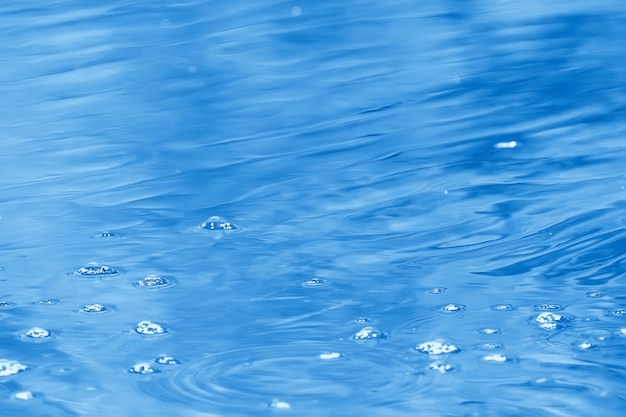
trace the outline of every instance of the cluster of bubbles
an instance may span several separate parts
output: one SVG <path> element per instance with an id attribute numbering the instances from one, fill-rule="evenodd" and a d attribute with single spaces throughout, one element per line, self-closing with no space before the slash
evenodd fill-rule
<path id="1" fill-rule="evenodd" d="M 173 357 L 168 355 L 160 355 L 151 362 L 141 362 L 137 363 L 127 370 L 129 373 L 136 374 L 147 375 L 151 374 L 160 373 L 161 369 L 152 364 L 165 365 L 163 366 L 179 365 L 181 362 Z"/>

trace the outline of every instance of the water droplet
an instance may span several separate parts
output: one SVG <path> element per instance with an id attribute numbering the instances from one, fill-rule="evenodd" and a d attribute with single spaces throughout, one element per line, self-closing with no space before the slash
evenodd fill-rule
<path id="1" fill-rule="evenodd" d="M 142 362 L 134 365 L 128 370 L 129 373 L 138 374 L 152 374 L 161 372 L 159 370 L 152 367 L 150 363 L 146 362 Z"/>
<path id="2" fill-rule="evenodd" d="M 168 279 L 156 274 L 151 274 L 134 284 L 138 287 L 153 288 L 160 288 L 169 287 L 173 285 Z"/>
<path id="3" fill-rule="evenodd" d="M 304 282 L 303 285 L 305 287 L 322 287 L 328 285 L 328 281 L 324 279 L 315 277 Z"/>
<path id="4" fill-rule="evenodd" d="M 491 355 L 487 355 L 483 357 L 483 360 L 494 363 L 503 363 L 509 360 L 509 359 L 506 355 L 498 354 L 495 354 Z"/>
<path id="5" fill-rule="evenodd" d="M 584 341 L 586 342 L 579 343 L 577 346 L 579 349 L 583 350 L 587 350 L 595 347 L 595 345 L 588 341 Z"/>
<path id="6" fill-rule="evenodd" d="M 33 339 L 44 339 L 50 337 L 51 333 L 47 330 L 44 329 L 40 327 L 34 327 L 30 329 L 24 334 L 25 337 Z"/>
<path id="7" fill-rule="evenodd" d="M 449 304 L 442 307 L 441 306 L 441 311 L 446 312 L 457 312 L 464 311 L 466 307 L 465 305 L 459 304 Z"/>
<path id="8" fill-rule="evenodd" d="M 437 287 L 428 291 L 429 293 L 434 294 L 442 294 L 446 292 L 447 290 L 447 288 L 443 287 Z"/>
<path id="9" fill-rule="evenodd" d="M 626 328 L 620 328 L 617 332 L 618 335 L 621 336 L 626 337 Z"/>
<path id="10" fill-rule="evenodd" d="M 330 353 L 323 353 L 319 355 L 320 359 L 325 360 L 331 360 L 339 358 L 342 356 L 339 352 L 332 352 Z"/>
<path id="11" fill-rule="evenodd" d="M 610 312 L 609 314 L 613 316 L 626 316 L 626 309 L 620 308 L 621 309 L 617 309 Z"/>
<path id="12" fill-rule="evenodd" d="M 416 346 L 415 348 L 418 352 L 425 353 L 429 355 L 437 355 L 453 353 L 461 351 L 459 347 L 455 345 L 446 343 L 440 340 L 431 341 L 422 343 Z"/>
<path id="13" fill-rule="evenodd" d="M 490 309 L 494 311 L 509 311 L 513 310 L 513 306 L 510 304 L 497 304 L 491 306 Z"/>
<path id="14" fill-rule="evenodd" d="M 548 330 L 553 330 L 564 327 L 566 321 L 567 323 L 567 318 L 561 314 L 548 312 L 541 312 L 534 320 L 535 322 L 540 328 Z"/>
<path id="15" fill-rule="evenodd" d="M 100 304 L 89 304 L 82 307 L 81 311 L 88 313 L 100 313 L 108 311 L 108 308 Z"/>
<path id="16" fill-rule="evenodd" d="M 159 355 L 155 360 L 156 363 L 164 365 L 179 365 L 181 362 L 173 357 L 168 355 Z"/>
<path id="17" fill-rule="evenodd" d="M 28 367 L 16 361 L 12 360 L 4 359 L 0 359 L 0 377 L 9 376 L 17 374 L 28 369 Z"/>
<path id="18" fill-rule="evenodd" d="M 101 233 L 96 237 L 106 239 L 115 238 L 119 236 L 115 233 L 106 231 L 108 232 L 103 232 Z"/>
<path id="19" fill-rule="evenodd" d="M 145 320 L 138 323 L 135 329 L 136 332 L 143 335 L 149 335 L 164 334 L 168 331 L 162 326 L 160 324 L 154 323 L 150 321 Z"/>
<path id="20" fill-rule="evenodd" d="M 0 302 L 0 309 L 10 309 L 15 307 L 16 305 L 16 304 L 12 302 L 2 301 L 4 302 Z"/>
<path id="21" fill-rule="evenodd" d="M 111 267 L 104 265 L 99 265 L 96 263 L 91 263 L 78 269 L 74 274 L 76 275 L 88 277 L 114 276 L 120 274 L 117 270 Z"/>
<path id="22" fill-rule="evenodd" d="M 291 407 L 291 405 L 289 403 L 275 399 L 273 399 L 270 404 L 270 407 L 278 409 L 290 409 Z"/>
<path id="23" fill-rule="evenodd" d="M 37 300 L 36 304 L 43 305 L 55 305 L 59 303 L 59 301 L 58 300 L 44 299 L 43 299 L 38 301 Z"/>
<path id="24" fill-rule="evenodd" d="M 368 327 L 363 328 L 353 336 L 353 340 L 360 341 L 377 340 L 386 339 L 387 335 L 384 333 L 373 327 Z"/>
<path id="25" fill-rule="evenodd" d="M 543 304 L 535 305 L 534 308 L 537 311 L 557 311 L 564 310 L 562 306 L 558 304 L 551 304 L 545 303 Z"/>

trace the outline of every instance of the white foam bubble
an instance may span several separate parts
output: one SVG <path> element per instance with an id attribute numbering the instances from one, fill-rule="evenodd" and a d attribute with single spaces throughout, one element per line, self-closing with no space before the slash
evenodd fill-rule
<path id="1" fill-rule="evenodd" d="M 95 303 L 97 304 L 89 304 L 82 307 L 81 311 L 88 313 L 100 313 L 108 311 L 108 308 L 100 304 Z"/>
<path id="2" fill-rule="evenodd" d="M 138 323 L 135 329 L 136 332 L 143 335 L 151 335 L 164 334 L 168 332 L 162 325 L 145 320 Z"/>
<path id="3" fill-rule="evenodd" d="M 488 362 L 502 363 L 508 361 L 509 359 L 506 355 L 498 354 L 494 354 L 492 355 L 487 355 L 483 357 L 483 361 L 484 360 Z"/>
<path id="4" fill-rule="evenodd" d="M 457 312 L 464 311 L 466 307 L 464 305 L 460 304 L 455 304 L 451 303 L 441 307 L 441 311 L 446 312 Z"/>
<path id="5" fill-rule="evenodd" d="M 515 141 L 509 141 L 507 142 L 499 142 L 494 145 L 494 148 L 499 149 L 511 149 L 517 147 L 518 143 Z"/>
<path id="6" fill-rule="evenodd" d="M 436 363 L 432 363 L 429 365 L 429 369 L 440 372 L 441 374 L 446 373 L 454 369 L 453 365 L 447 364 Z"/>
<path id="7" fill-rule="evenodd" d="M 77 275 L 87 277 L 110 276 L 114 276 L 120 274 L 117 270 L 111 267 L 104 265 L 99 265 L 96 263 L 89 263 L 89 264 L 78 269 L 74 274 Z"/>
<path id="8" fill-rule="evenodd" d="M 455 353 L 460 351 L 459 347 L 455 345 L 447 343 L 441 340 L 430 341 L 421 343 L 414 348 L 419 352 L 424 353 L 431 355 L 439 355 L 444 354 Z"/>
<path id="9" fill-rule="evenodd" d="M 34 398 L 32 392 L 28 391 L 22 391 L 14 394 L 14 396 L 16 399 L 23 400 L 30 400 Z"/>
<path id="10" fill-rule="evenodd" d="M 385 339 L 388 335 L 373 327 L 369 326 L 363 328 L 352 336 L 353 340 L 361 341 L 372 340 L 376 340 Z"/>
<path id="11" fill-rule="evenodd" d="M 152 367 L 150 363 L 146 362 L 141 362 L 132 366 L 128 371 L 129 373 L 140 374 L 152 374 L 160 372 L 158 369 Z"/>
<path id="12" fill-rule="evenodd" d="M 159 355 L 155 360 L 155 362 L 164 365 L 179 365 L 181 362 L 173 357 L 168 355 Z"/>
<path id="13" fill-rule="evenodd" d="M 276 399 L 273 399 L 270 404 L 270 407 L 278 409 L 291 409 L 291 405 L 287 402 Z"/>
<path id="14" fill-rule="evenodd" d="M 42 339 L 50 337 L 51 333 L 47 330 L 40 327 L 34 327 L 30 329 L 23 335 L 29 338 L 36 339 Z"/>
<path id="15" fill-rule="evenodd" d="M 567 320 L 567 318 L 560 314 L 546 311 L 541 313 L 537 315 L 534 321 L 540 328 L 548 330 L 554 330 L 558 328 L 562 328 Z"/>
<path id="16" fill-rule="evenodd" d="M 17 361 L 5 359 L 0 359 L 0 377 L 9 376 L 17 374 L 28 369 L 27 365 L 24 365 Z"/>
<path id="17" fill-rule="evenodd" d="M 325 360 L 331 360 L 339 358 L 342 356 L 339 352 L 332 352 L 330 353 L 323 353 L 319 355 L 320 359 Z"/>

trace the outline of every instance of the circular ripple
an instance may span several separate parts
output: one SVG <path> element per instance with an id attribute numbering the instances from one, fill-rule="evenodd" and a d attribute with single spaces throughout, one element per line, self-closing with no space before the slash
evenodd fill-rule
<path id="1" fill-rule="evenodd" d="M 347 398 L 363 398 L 363 402 L 383 402 L 390 392 L 409 401 L 421 390 L 425 389 L 425 384 L 419 384 L 417 372 L 412 364 L 404 360 L 402 356 L 380 348 L 372 349 L 351 345 L 355 351 L 330 361 L 319 358 L 320 352 L 331 350 L 328 345 L 310 344 L 305 345 L 287 344 L 257 346 L 239 349 L 226 349 L 221 352 L 207 353 L 189 362 L 173 368 L 166 378 L 139 383 L 139 387 L 145 394 L 183 409 L 193 404 L 195 409 L 202 407 L 205 412 L 223 415 L 261 415 L 275 399 L 290 405 L 291 409 L 301 414 L 306 414 L 307 407 L 316 406 L 316 411 L 334 415 L 336 405 Z"/>
<path id="2" fill-rule="evenodd" d="M 147 320 L 139 322 L 135 328 L 135 332 L 139 334 L 146 335 L 156 335 L 163 334 L 167 333 L 167 329 L 161 325 Z"/>
<path id="3" fill-rule="evenodd" d="M 150 274 L 141 280 L 135 283 L 135 286 L 153 289 L 163 288 L 170 287 L 174 285 L 172 281 L 166 278 L 156 274 Z"/>
<path id="4" fill-rule="evenodd" d="M 109 277 L 119 275 L 119 271 L 111 267 L 104 265 L 99 265 L 96 263 L 89 263 L 89 264 L 80 268 L 74 272 L 74 275 L 85 277 Z"/>
<path id="5" fill-rule="evenodd" d="M 24 371 L 28 369 L 27 366 L 22 364 L 17 361 L 5 359 L 0 359 L 0 377 L 2 377 L 14 375 Z"/>

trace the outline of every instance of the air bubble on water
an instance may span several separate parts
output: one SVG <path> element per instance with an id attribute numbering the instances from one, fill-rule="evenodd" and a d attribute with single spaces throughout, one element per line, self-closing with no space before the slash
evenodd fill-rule
<path id="1" fill-rule="evenodd" d="M 495 144 L 494 143 L 494 148 L 499 149 L 512 149 L 516 147 L 517 147 L 518 143 L 515 141 L 509 141 L 507 142 L 499 142 Z"/>
<path id="2" fill-rule="evenodd" d="M 428 291 L 429 293 L 434 294 L 442 294 L 446 292 L 447 290 L 447 288 L 443 287 L 435 287 Z"/>
<path id="3" fill-rule="evenodd" d="M 302 284 L 305 287 L 322 287 L 328 285 L 329 281 L 326 280 L 321 278 L 314 277 L 306 281 Z"/>
<path id="4" fill-rule="evenodd" d="M 359 317 L 352 322 L 356 323 L 361 324 L 373 323 L 373 320 L 369 318 L 365 317 Z"/>
<path id="5" fill-rule="evenodd" d="M 164 334 L 168 332 L 164 327 L 159 324 L 146 320 L 145 320 L 138 323 L 135 329 L 136 332 L 143 335 L 151 335 Z"/>
<path id="6" fill-rule="evenodd" d="M 0 302 L 0 309 L 10 309 L 15 307 L 16 305 L 15 303 L 7 301 L 4 301 Z"/>
<path id="7" fill-rule="evenodd" d="M 120 237 L 116 234 L 117 233 L 106 231 L 104 232 L 102 232 L 96 236 L 97 238 L 106 239 L 112 239 Z"/>
<path id="8" fill-rule="evenodd" d="M 26 337 L 32 339 L 43 339 L 47 338 L 51 336 L 51 333 L 47 330 L 40 327 L 34 327 L 30 329 L 23 335 Z"/>
<path id="9" fill-rule="evenodd" d="M 617 333 L 619 336 L 626 337 L 626 328 L 622 328 L 618 329 Z"/>
<path id="10" fill-rule="evenodd" d="M 81 311 L 88 313 L 100 313 L 108 311 L 108 308 L 100 304 L 95 303 L 97 304 L 90 304 L 86 305 L 81 308 Z"/>
<path id="11" fill-rule="evenodd" d="M 74 274 L 75 275 L 86 277 L 96 277 L 115 276 L 119 274 L 118 270 L 108 266 L 104 265 L 99 265 L 96 263 L 89 263 L 89 264 L 78 269 Z"/>
<path id="12" fill-rule="evenodd" d="M 565 316 L 557 313 L 547 312 L 543 312 L 535 317 L 534 322 L 541 328 L 547 330 L 553 330 L 558 329 L 564 327 L 567 320 Z"/>
<path id="13" fill-rule="evenodd" d="M 563 310 L 563 306 L 558 304 L 553 304 L 546 303 L 542 304 L 534 305 L 534 309 L 537 311 L 558 311 Z"/>
<path id="14" fill-rule="evenodd" d="M 478 331 L 479 333 L 487 335 L 498 334 L 500 333 L 500 329 L 492 328 L 480 328 L 482 329 L 478 329 Z"/>
<path id="15" fill-rule="evenodd" d="M 14 394 L 14 396 L 16 399 L 23 400 L 30 400 L 34 398 L 32 392 L 28 391 L 22 391 Z"/>
<path id="16" fill-rule="evenodd" d="M 620 308 L 609 312 L 609 315 L 614 316 L 626 316 L 626 309 L 622 308 Z"/>
<path id="17" fill-rule="evenodd" d="M 151 364 L 147 362 L 141 362 L 132 366 L 128 371 L 129 373 L 138 374 L 143 374 L 143 375 L 159 373 L 160 371 L 157 369 L 151 366 Z"/>
<path id="18" fill-rule="evenodd" d="M 484 343 L 482 344 L 477 346 L 476 349 L 485 350 L 491 350 L 502 349 L 503 347 L 501 344 L 497 343 Z"/>
<path id="19" fill-rule="evenodd" d="M 497 304 L 491 306 L 490 309 L 494 311 L 509 311 L 513 310 L 513 306 L 510 304 Z"/>
<path id="20" fill-rule="evenodd" d="M 271 408 L 282 409 L 290 409 L 291 407 L 291 405 L 287 402 L 276 399 L 273 399 L 269 405 Z"/>
<path id="21" fill-rule="evenodd" d="M 150 274 L 141 280 L 135 283 L 135 286 L 140 287 L 150 288 L 152 289 L 169 287 L 174 284 L 166 278 L 161 276 L 157 274 Z"/>
<path id="22" fill-rule="evenodd" d="M 429 365 L 429 369 L 432 370 L 437 371 L 443 374 L 448 372 L 454 370 L 453 366 L 449 364 L 436 363 L 432 363 Z"/>
<path id="23" fill-rule="evenodd" d="M 578 343 L 576 347 L 582 350 L 586 350 L 590 349 L 595 348 L 595 345 L 592 343 L 588 341 L 584 341 L 586 342 Z"/>
<path id="24" fill-rule="evenodd" d="M 15 375 L 28 369 L 30 369 L 26 366 L 17 361 L 5 359 L 0 359 L 0 377 Z"/>
<path id="25" fill-rule="evenodd" d="M 379 330 L 373 327 L 368 326 L 363 328 L 352 336 L 352 340 L 361 341 L 382 340 L 387 338 L 387 335 Z"/>
<path id="26" fill-rule="evenodd" d="M 467 306 L 465 306 L 461 304 L 453 304 L 451 303 L 441 307 L 441 311 L 446 312 L 457 312 L 464 311 L 466 307 Z"/>
<path id="27" fill-rule="evenodd" d="M 602 293 L 594 291 L 590 291 L 592 292 L 587 292 L 586 295 L 587 297 L 594 298 L 602 297 L 603 295 Z"/>
<path id="28" fill-rule="evenodd" d="M 37 300 L 36 304 L 43 305 L 55 305 L 59 303 L 59 301 L 57 300 L 47 299 L 43 299 L 38 301 Z"/>
<path id="29" fill-rule="evenodd" d="M 238 228 L 234 224 L 219 216 L 211 216 L 206 221 L 201 224 L 201 228 L 206 230 L 213 231 L 226 231 L 235 230 Z"/>
<path id="30" fill-rule="evenodd" d="M 414 348 L 419 352 L 424 353 L 431 355 L 439 355 L 444 354 L 455 353 L 460 351 L 459 347 L 455 345 L 447 343 L 441 340 L 430 341 L 421 343 Z"/>
<path id="31" fill-rule="evenodd" d="M 331 352 L 329 353 L 323 353 L 319 355 L 320 359 L 325 360 L 331 360 L 339 358 L 342 356 L 339 352 Z"/>
<path id="32" fill-rule="evenodd" d="M 155 357 L 155 362 L 162 365 L 179 365 L 181 362 L 173 357 L 168 355 L 161 355 L 156 358 Z"/>
<path id="33" fill-rule="evenodd" d="M 506 355 L 498 354 L 493 354 L 491 355 L 487 355 L 483 357 L 483 360 L 488 362 L 495 363 L 503 363 L 509 361 L 509 359 Z"/>

